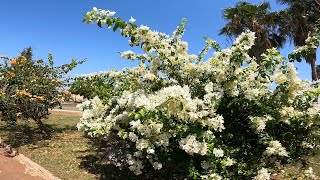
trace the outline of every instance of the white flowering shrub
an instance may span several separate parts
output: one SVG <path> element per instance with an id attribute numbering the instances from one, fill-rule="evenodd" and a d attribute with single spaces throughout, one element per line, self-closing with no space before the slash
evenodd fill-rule
<path id="1" fill-rule="evenodd" d="M 207 44 L 199 55 L 188 54 L 188 43 L 180 39 L 184 32 L 185 20 L 180 24 L 175 32 L 171 36 L 155 31 L 150 30 L 147 26 L 142 25 L 138 27 L 132 18 L 127 22 L 113 16 L 116 12 L 101 10 L 95 8 L 84 16 L 84 21 L 88 23 L 97 23 L 101 28 L 105 25 L 115 31 L 120 27 L 122 36 L 129 37 L 131 46 L 141 46 L 144 53 L 140 54 L 129 51 L 121 53 L 121 57 L 141 62 L 137 67 L 102 74 L 114 79 L 114 95 L 102 101 L 97 97 L 84 103 L 80 107 L 84 112 L 78 128 L 83 129 L 91 136 L 97 139 L 105 139 L 112 144 L 112 152 L 108 157 L 111 162 L 117 166 L 129 168 L 135 175 L 142 177 L 164 179 L 183 179 L 187 178 L 200 179 L 245 179 L 249 178 L 258 179 L 269 179 L 277 164 L 285 164 L 297 160 L 301 155 L 308 154 L 317 147 L 319 138 L 317 133 L 320 107 L 314 100 L 318 97 L 320 90 L 316 83 L 301 80 L 297 75 L 297 71 L 293 64 L 287 62 L 276 49 L 270 49 L 262 56 L 260 65 L 256 64 L 256 59 L 248 55 L 248 51 L 254 43 L 255 39 L 254 33 L 250 32 L 244 33 L 236 39 L 232 46 L 222 51 L 214 40 L 206 39 Z M 211 46 L 217 51 L 205 61 L 204 58 Z"/>

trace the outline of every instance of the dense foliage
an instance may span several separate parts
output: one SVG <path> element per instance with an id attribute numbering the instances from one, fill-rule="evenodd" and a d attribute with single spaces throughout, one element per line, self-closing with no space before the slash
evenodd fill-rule
<path id="1" fill-rule="evenodd" d="M 64 92 L 64 88 L 66 87 L 66 83 L 63 79 L 64 75 L 74 68 L 75 68 L 77 64 L 82 63 L 74 60 L 69 64 L 65 64 L 60 66 L 54 66 L 53 56 L 50 53 L 46 64 L 43 60 L 33 60 L 31 55 L 27 55 L 25 51 L 26 56 L 18 56 L 15 58 L 11 59 L 7 57 L 2 57 L 3 61 L 0 65 L 0 104 L 1 120 L 8 122 L 10 124 L 14 124 L 19 119 L 27 120 L 31 119 L 37 122 L 41 130 L 44 130 L 42 120 L 47 118 L 49 114 L 48 109 L 57 106 L 63 98 Z M 33 54 L 29 49 L 29 53 Z"/>
<path id="2" fill-rule="evenodd" d="M 120 27 L 122 36 L 129 37 L 131 46 L 141 46 L 144 54 L 137 54 L 131 51 L 120 53 L 123 58 L 140 61 L 137 67 L 103 73 L 104 77 L 110 78 L 114 81 L 112 94 L 107 98 L 96 97 L 84 103 L 80 106 L 84 111 L 78 128 L 83 129 L 91 136 L 97 139 L 104 139 L 111 143 L 112 149 L 106 158 L 112 163 L 120 168 L 127 167 L 140 178 L 181 179 L 189 178 L 198 179 L 245 179 L 249 178 L 267 180 L 283 164 L 287 164 L 299 159 L 303 155 L 311 153 L 319 145 L 319 118 L 320 107 L 314 100 L 320 95 L 320 89 L 317 82 L 313 83 L 301 80 L 297 75 L 297 71 L 293 64 L 285 60 L 276 49 L 270 49 L 261 55 L 261 62 L 257 64 L 256 59 L 248 54 L 255 41 L 255 34 L 251 32 L 242 33 L 235 41 L 231 47 L 221 50 L 215 41 L 206 38 L 206 47 L 198 55 L 188 54 L 188 43 L 181 40 L 184 31 L 185 19 L 171 36 L 155 31 L 144 25 L 138 26 L 134 24 L 135 19 L 131 18 L 128 23 L 114 16 L 115 12 L 95 8 L 84 16 L 84 21 L 88 23 L 97 23 L 99 27 L 106 25 L 115 31 Z M 299 58 L 314 46 L 307 46 L 300 48 L 290 55 L 290 58 Z M 211 47 L 217 51 L 206 60 L 203 59 Z M 307 169 L 303 177 L 315 178 L 311 169 Z M 313 43 L 319 44 L 319 36 L 309 39 L 308 44 Z"/>
<path id="3" fill-rule="evenodd" d="M 114 89 L 115 86 L 118 86 L 122 83 L 116 80 L 118 79 L 113 79 L 112 76 L 109 76 L 110 73 L 105 73 L 101 72 L 96 74 L 92 74 L 82 75 L 72 79 L 72 82 L 69 91 L 73 94 L 75 94 L 83 96 L 84 98 L 91 99 L 97 96 L 101 99 L 108 99 L 112 97 L 115 93 L 119 93 L 125 89 Z"/>

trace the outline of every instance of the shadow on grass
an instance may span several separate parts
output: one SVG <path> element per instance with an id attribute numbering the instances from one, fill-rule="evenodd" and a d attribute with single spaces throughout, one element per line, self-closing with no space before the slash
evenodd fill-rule
<path id="1" fill-rule="evenodd" d="M 92 155 L 88 155 L 81 157 L 78 158 L 81 159 L 80 168 L 84 169 L 90 173 L 93 174 L 97 175 L 98 179 L 103 180 L 120 180 L 137 179 L 132 173 L 127 170 L 121 170 L 117 167 L 113 165 L 104 163 L 96 156 L 98 155 L 94 155 L 90 154 Z"/>
<path id="2" fill-rule="evenodd" d="M 68 131 L 76 131 L 76 127 L 67 125 L 60 127 L 56 125 L 49 124 L 45 124 L 45 127 L 46 133 L 42 133 L 39 129 L 39 128 L 33 126 L 29 126 L 29 124 L 25 123 L 18 124 L 12 125 L 0 125 L 0 136 L 2 136 L 5 143 L 9 144 L 14 148 L 18 148 L 25 145 L 31 144 L 35 144 L 39 141 L 48 140 L 52 139 L 53 135 L 56 134 L 62 133 Z"/>

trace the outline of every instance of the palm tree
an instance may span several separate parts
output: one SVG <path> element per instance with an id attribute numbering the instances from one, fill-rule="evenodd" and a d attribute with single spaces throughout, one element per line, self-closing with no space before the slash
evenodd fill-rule
<path id="1" fill-rule="evenodd" d="M 280 26 L 281 34 L 286 37 L 292 42 L 293 42 L 295 46 L 301 46 L 305 45 L 305 40 L 313 34 L 313 33 L 316 22 L 320 17 L 320 13 L 319 10 L 320 4 L 318 0 L 277 0 L 279 3 L 288 5 L 288 8 L 283 10 L 278 13 L 281 18 L 282 16 L 279 26 Z M 316 50 L 310 54 L 303 58 L 311 65 L 312 79 L 314 82 L 318 79 L 317 75 L 316 58 Z"/>
<path id="2" fill-rule="evenodd" d="M 243 32 L 247 30 L 252 31 L 256 33 L 256 40 L 255 44 L 250 51 L 250 55 L 256 57 L 258 64 L 262 53 L 263 53 L 268 49 L 274 47 L 281 48 L 285 42 L 285 37 L 279 35 L 277 23 L 279 17 L 277 13 L 270 13 L 270 3 L 266 2 L 257 5 L 246 2 L 240 2 L 235 5 L 235 7 L 224 9 L 223 16 L 228 22 L 220 31 L 220 35 L 224 34 L 231 38 L 233 38 L 239 35 Z"/>

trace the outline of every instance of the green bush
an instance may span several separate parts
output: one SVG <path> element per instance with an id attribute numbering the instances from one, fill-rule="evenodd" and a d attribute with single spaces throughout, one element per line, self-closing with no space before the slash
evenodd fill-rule
<path id="1" fill-rule="evenodd" d="M 49 54 L 48 60 L 48 64 L 41 60 L 31 60 L 32 56 L 27 57 L 23 56 L 19 56 L 13 59 L 3 57 L 3 62 L 0 66 L 0 72 L 1 76 L 0 83 L 0 104 L 1 120 L 13 124 L 19 119 L 29 120 L 32 119 L 37 123 L 42 131 L 44 130 L 44 126 L 42 120 L 47 118 L 49 114 L 47 110 L 60 104 L 60 102 L 64 97 L 64 89 L 67 85 L 63 79 L 64 75 L 77 66 L 76 65 L 83 62 L 76 62 L 74 59 L 70 64 L 66 64 L 59 66 L 54 66 L 54 62 L 51 54 Z M 29 51 L 32 55 L 32 50 Z"/>

